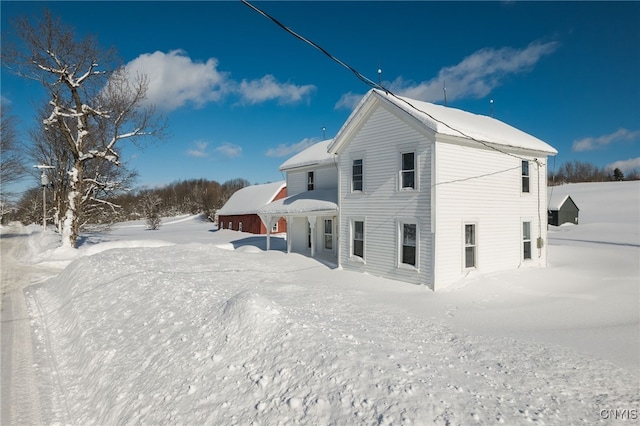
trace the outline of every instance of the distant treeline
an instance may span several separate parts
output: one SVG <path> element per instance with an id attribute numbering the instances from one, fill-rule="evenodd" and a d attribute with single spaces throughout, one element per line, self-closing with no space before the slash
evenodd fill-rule
<path id="1" fill-rule="evenodd" d="M 618 168 L 613 169 L 601 168 L 591 163 L 578 161 L 572 161 L 562 164 L 555 172 L 548 167 L 548 181 L 549 185 L 557 185 L 565 183 L 590 182 L 618 181 L 629 180 L 640 180 L 640 174 L 636 169 L 625 174 Z"/>
<path id="2" fill-rule="evenodd" d="M 87 224 L 97 224 L 106 225 L 127 220 L 146 219 L 149 214 L 149 205 L 154 205 L 155 213 L 165 217 L 186 214 L 195 214 L 202 213 L 212 221 L 216 211 L 224 205 L 234 192 L 251 184 L 245 179 L 237 178 L 221 183 L 204 179 L 197 179 L 178 181 L 159 188 L 123 191 L 109 198 L 108 202 L 113 204 L 114 208 L 100 211 L 95 213 L 87 212 Z M 41 187 L 36 187 L 26 192 L 21 198 L 12 212 L 3 216 L 3 222 L 15 220 L 27 224 L 35 224 L 42 223 L 43 209 L 42 203 L 43 191 Z M 55 205 L 50 198 L 52 191 L 47 188 L 47 210 L 48 222 L 52 223 Z"/>
<path id="3" fill-rule="evenodd" d="M 249 181 L 241 178 L 237 178 L 225 182 L 221 184 L 216 181 L 201 179 L 194 179 L 175 182 L 161 188 L 147 189 L 122 194 L 113 201 L 120 206 L 120 220 L 130 220 L 145 217 L 146 213 L 144 208 L 145 202 L 151 198 L 157 199 L 159 203 L 159 215 L 165 217 L 183 214 L 192 214 L 203 213 L 213 222 L 215 212 L 223 206 L 233 193 L 242 188 L 250 185 Z"/>

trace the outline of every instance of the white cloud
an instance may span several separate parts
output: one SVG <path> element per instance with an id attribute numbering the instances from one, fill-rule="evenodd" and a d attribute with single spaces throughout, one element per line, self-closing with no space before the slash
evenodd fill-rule
<path id="1" fill-rule="evenodd" d="M 363 94 L 356 94 L 352 92 L 348 92 L 341 97 L 334 107 L 335 110 L 342 108 L 353 110 L 358 104 L 363 97 Z"/>
<path id="2" fill-rule="evenodd" d="M 300 152 L 305 149 L 311 146 L 320 141 L 319 139 L 315 138 L 306 138 L 301 141 L 297 143 L 291 144 L 279 144 L 276 148 L 272 148 L 266 151 L 265 155 L 269 157 L 282 157 L 289 156 L 296 153 Z"/>
<path id="3" fill-rule="evenodd" d="M 257 80 L 242 80 L 239 86 L 238 91 L 242 99 L 242 103 L 254 104 L 276 99 L 282 104 L 295 103 L 310 95 L 316 88 L 314 85 L 307 85 L 299 86 L 289 83 L 279 83 L 274 76 L 269 74 Z"/>
<path id="4" fill-rule="evenodd" d="M 631 141 L 640 137 L 640 130 L 636 131 L 632 131 L 622 128 L 610 134 L 597 137 L 589 137 L 573 141 L 572 150 L 577 152 L 593 150 L 602 148 L 616 141 Z"/>
<path id="5" fill-rule="evenodd" d="M 173 110 L 182 106 L 188 102 L 200 107 L 208 102 L 220 100 L 225 93 L 229 91 L 228 73 L 217 70 L 218 62 L 215 58 L 211 58 L 204 62 L 194 62 L 183 50 L 173 50 L 166 54 L 159 51 L 140 55 L 125 66 L 132 77 L 138 74 L 148 75 L 149 81 L 147 100 L 163 110 Z"/>
<path id="6" fill-rule="evenodd" d="M 611 163 L 606 166 L 606 170 L 613 170 L 618 167 L 623 173 L 634 171 L 640 171 L 640 156 L 635 158 L 631 158 L 626 160 L 622 160 Z"/>
<path id="7" fill-rule="evenodd" d="M 240 156 L 242 153 L 242 147 L 231 143 L 225 143 L 215 148 L 215 152 L 223 157 L 232 158 Z"/>
<path id="8" fill-rule="evenodd" d="M 230 78 L 230 73 L 218 69 L 218 59 L 210 58 L 205 62 L 193 61 L 184 50 L 173 50 L 167 53 L 159 52 L 141 54 L 125 66 L 132 78 L 139 74 L 148 76 L 149 84 L 146 101 L 153 104 L 160 110 L 171 111 L 190 103 L 199 108 L 210 102 L 222 101 L 227 95 L 234 94 L 240 96 L 240 104 L 255 104 L 271 100 L 276 100 L 283 105 L 298 102 L 309 96 L 315 89 L 314 85 L 299 85 L 278 82 L 273 75 L 268 75 L 256 80 L 238 82 Z"/>
<path id="9" fill-rule="evenodd" d="M 443 87 L 446 87 L 448 101 L 465 98 L 480 98 L 486 96 L 496 87 L 500 86 L 507 76 L 528 71 L 544 56 L 553 53 L 559 46 L 558 42 L 545 42 L 536 41 L 531 43 L 524 49 L 516 49 L 509 47 L 504 47 L 499 49 L 485 48 L 477 51 L 465 58 L 458 64 L 441 69 L 436 77 L 426 81 L 418 82 L 409 81 L 400 76 L 387 86 L 395 94 L 421 100 L 433 102 L 445 100 Z M 336 108 L 353 104 L 352 94 L 347 94 L 336 104 Z"/>
<path id="10" fill-rule="evenodd" d="M 206 151 L 208 144 L 209 143 L 201 141 L 195 143 L 195 148 L 187 150 L 187 155 L 201 158 L 208 157 L 208 153 Z"/>

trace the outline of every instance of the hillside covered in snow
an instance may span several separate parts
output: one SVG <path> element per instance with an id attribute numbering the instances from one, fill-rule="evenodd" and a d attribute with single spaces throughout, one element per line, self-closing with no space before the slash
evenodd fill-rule
<path id="1" fill-rule="evenodd" d="M 464 280 L 445 292 L 433 292 L 425 287 L 339 270 L 298 254 L 286 254 L 284 238 L 272 242 L 272 251 L 265 251 L 265 237 L 218 229 L 197 217 L 165 219 L 159 231 L 147 231 L 142 222 L 120 224 L 107 233 L 86 235 L 79 250 L 61 249 L 57 234 L 37 228 L 2 228 L 3 245 L 21 243 L 21 264 L 53 271 L 24 290 L 31 322 L 34 360 L 41 420 L 45 423 L 79 424 L 403 424 L 434 425 L 507 424 L 631 424 L 628 419 L 640 418 L 640 181 L 560 185 L 552 191 L 566 191 L 580 208 L 580 224 L 551 227 L 549 234 L 549 268 L 496 273 Z"/>

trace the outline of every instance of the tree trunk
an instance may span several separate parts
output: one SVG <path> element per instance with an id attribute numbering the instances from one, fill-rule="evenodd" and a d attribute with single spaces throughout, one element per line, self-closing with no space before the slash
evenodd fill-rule
<path id="1" fill-rule="evenodd" d="M 73 168 L 70 172 L 70 189 L 68 195 L 68 207 L 64 218 L 62 230 L 62 241 L 63 247 L 76 248 L 79 235 L 81 211 L 83 204 L 83 181 L 82 177 L 83 171 L 83 163 L 80 161 L 76 161 Z"/>

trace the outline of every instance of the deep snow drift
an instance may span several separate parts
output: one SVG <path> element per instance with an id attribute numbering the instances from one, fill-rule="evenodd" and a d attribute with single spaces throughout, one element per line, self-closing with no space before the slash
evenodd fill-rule
<path id="1" fill-rule="evenodd" d="M 284 240 L 272 242 L 272 251 L 264 252 L 265 238 L 221 229 L 193 217 L 165 221 L 157 232 L 145 230 L 142 223 L 122 224 L 108 233 L 87 236 L 79 250 L 61 250 L 56 234 L 33 232 L 27 263 L 63 267 L 60 274 L 25 291 L 32 321 L 43 420 L 49 423 L 92 424 L 474 424 L 611 424 L 615 410 L 640 417 L 639 372 L 640 182 L 556 186 L 553 191 L 567 191 L 580 207 L 580 225 L 551 228 L 549 238 L 549 268 L 496 273 L 462 282 L 447 291 L 434 293 L 423 287 L 335 269 L 301 255 L 283 253 Z"/>

